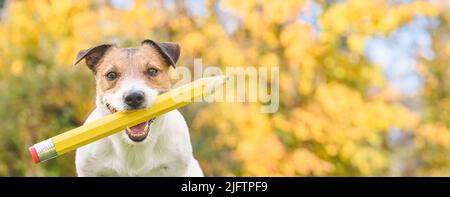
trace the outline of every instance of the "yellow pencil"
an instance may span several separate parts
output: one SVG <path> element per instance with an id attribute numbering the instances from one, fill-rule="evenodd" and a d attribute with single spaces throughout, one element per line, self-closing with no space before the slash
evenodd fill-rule
<path id="1" fill-rule="evenodd" d="M 224 76 L 203 78 L 177 88 L 158 96 L 152 106 L 146 109 L 126 112 L 118 112 L 101 118 L 97 120 L 48 139 L 29 147 L 29 151 L 35 163 L 39 163 L 56 157 L 67 152 L 74 150 L 80 147 L 123 130 L 127 127 L 131 127 L 155 117 L 186 105 L 194 101 L 195 98 L 212 93 L 216 88 L 222 86 L 223 84 L 228 78 Z"/>

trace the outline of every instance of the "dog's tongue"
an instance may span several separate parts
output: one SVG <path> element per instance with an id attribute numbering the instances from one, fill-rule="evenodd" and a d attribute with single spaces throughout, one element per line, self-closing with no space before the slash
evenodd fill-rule
<path id="1" fill-rule="evenodd" d="M 145 128 L 147 124 L 147 121 L 144 122 L 139 124 L 132 127 L 130 127 L 130 132 L 133 134 L 143 134 L 145 132 Z"/>

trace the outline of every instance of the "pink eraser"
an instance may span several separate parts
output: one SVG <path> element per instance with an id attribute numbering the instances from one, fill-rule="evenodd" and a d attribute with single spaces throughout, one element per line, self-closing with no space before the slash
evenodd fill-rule
<path id="1" fill-rule="evenodd" d="M 38 155 L 34 146 L 30 146 L 32 147 L 29 147 L 29 151 L 34 161 L 35 164 L 40 163 L 40 159 L 39 159 Z"/>

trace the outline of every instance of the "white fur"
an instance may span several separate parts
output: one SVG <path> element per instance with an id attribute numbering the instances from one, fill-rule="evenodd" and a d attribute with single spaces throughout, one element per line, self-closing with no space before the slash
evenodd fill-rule
<path id="1" fill-rule="evenodd" d="M 146 139 L 140 142 L 134 142 L 130 140 L 124 130 L 117 133 L 77 149 L 75 162 L 78 176 L 203 176 L 202 171 L 197 161 L 193 156 L 187 124 L 179 111 L 174 110 L 156 118 L 154 122 L 150 125 L 150 131 Z M 122 97 L 125 92 L 129 90 L 140 90 L 145 92 L 146 100 L 145 106 L 149 106 L 153 102 L 157 95 L 157 91 L 145 86 L 145 83 L 137 81 L 124 81 L 115 93 L 106 92 L 101 95 L 97 95 L 97 107 L 90 115 L 85 122 L 85 124 L 93 121 L 106 115 L 110 114 L 109 110 L 105 107 L 105 103 L 109 103 L 120 111 L 126 110 L 126 105 L 123 104 Z"/>

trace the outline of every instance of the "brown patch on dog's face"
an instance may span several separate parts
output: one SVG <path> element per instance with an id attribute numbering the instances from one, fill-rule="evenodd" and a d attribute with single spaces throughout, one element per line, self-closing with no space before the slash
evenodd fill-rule
<path id="1" fill-rule="evenodd" d="M 100 95 L 102 92 L 111 91 L 113 92 L 121 86 L 122 82 L 131 80 L 140 81 L 144 81 L 146 85 L 160 92 L 166 91 L 170 88 L 169 69 L 170 67 L 153 46 L 146 45 L 129 48 L 111 48 L 104 56 L 102 61 L 96 67 L 95 76 L 96 74 L 97 87 L 97 91 Z M 116 75 L 114 79 L 109 76 Z"/>

